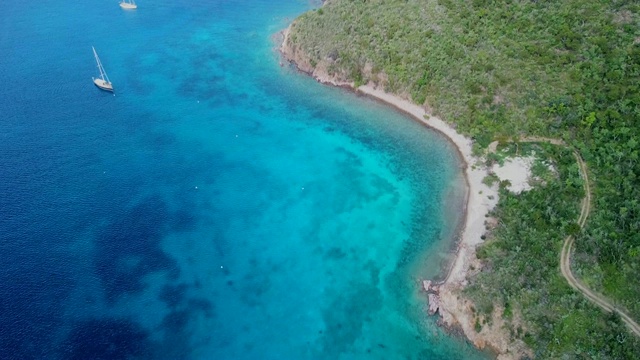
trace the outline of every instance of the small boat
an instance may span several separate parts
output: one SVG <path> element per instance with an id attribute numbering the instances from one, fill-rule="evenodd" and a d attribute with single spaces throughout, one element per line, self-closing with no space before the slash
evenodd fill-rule
<path id="1" fill-rule="evenodd" d="M 137 5 L 136 5 L 134 0 L 124 0 L 119 4 L 122 9 L 128 10 L 137 9 Z"/>
<path id="2" fill-rule="evenodd" d="M 92 47 L 96 62 L 97 62 L 97 66 L 100 72 L 100 78 L 92 78 L 96 86 L 102 90 L 109 91 L 113 92 L 113 86 L 109 79 L 99 58 L 94 47 Z"/>

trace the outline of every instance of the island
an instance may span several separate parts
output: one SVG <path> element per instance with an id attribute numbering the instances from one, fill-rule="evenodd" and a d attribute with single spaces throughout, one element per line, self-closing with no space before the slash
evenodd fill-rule
<path id="1" fill-rule="evenodd" d="M 592 0 L 508 1 L 403 0 L 375 1 L 328 0 L 319 8 L 301 15 L 283 33 L 281 51 L 286 59 L 321 82 L 347 88 L 390 104 L 441 132 L 456 145 L 464 161 L 468 192 L 463 229 L 450 267 L 440 278 L 421 281 L 429 311 L 447 327 L 459 329 L 476 347 L 493 349 L 500 359 L 563 358 L 635 359 L 640 352 L 640 234 L 640 178 L 638 121 L 640 113 L 640 4 L 630 1 L 601 2 Z"/>

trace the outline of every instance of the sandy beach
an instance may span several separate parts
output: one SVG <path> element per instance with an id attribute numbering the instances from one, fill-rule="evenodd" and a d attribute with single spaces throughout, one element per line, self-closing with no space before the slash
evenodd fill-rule
<path id="1" fill-rule="evenodd" d="M 312 66 L 305 54 L 290 45 L 288 40 L 289 28 L 282 32 L 282 43 L 279 50 L 286 60 L 321 83 L 349 89 L 383 102 L 413 117 L 425 125 L 436 130 L 449 139 L 456 147 L 463 161 L 465 181 L 467 186 L 467 197 L 462 229 L 457 246 L 457 252 L 443 282 L 430 289 L 429 299 L 432 303 L 431 309 L 437 309 L 445 326 L 461 330 L 469 340 L 478 348 L 488 347 L 494 350 L 501 360 L 520 358 L 521 354 L 527 354 L 528 350 L 524 344 L 509 342 L 510 336 L 506 329 L 502 327 L 501 310 L 495 312 L 490 326 L 484 326 L 479 333 L 475 329 L 476 316 L 472 310 L 473 304 L 461 295 L 461 290 L 466 286 L 468 275 L 478 272 L 481 266 L 476 256 L 476 247 L 483 242 L 482 236 L 486 233 L 486 221 L 488 214 L 498 202 L 498 190 L 497 185 L 490 187 L 484 184 L 483 180 L 492 170 L 485 166 L 483 160 L 472 154 L 472 140 L 457 132 L 454 127 L 441 119 L 428 113 L 425 108 L 399 96 L 387 93 L 371 84 L 355 87 L 353 82 L 343 81 L 337 76 L 329 75 L 326 70 L 327 66 L 322 61 Z M 509 174 L 516 176 L 522 172 L 526 173 L 529 169 L 510 169 L 505 176 L 509 180 Z"/>

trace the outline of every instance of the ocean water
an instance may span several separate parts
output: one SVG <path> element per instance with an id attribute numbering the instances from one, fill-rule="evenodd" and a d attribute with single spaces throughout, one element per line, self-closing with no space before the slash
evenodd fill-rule
<path id="1" fill-rule="evenodd" d="M 0 220 L 0 359 L 483 359 L 487 357 L 463 341 L 447 335 L 424 313 L 425 299 L 418 291 L 417 279 L 438 274 L 459 220 L 461 207 L 460 164 L 453 147 L 439 135 L 387 107 L 343 90 L 323 86 L 282 63 L 275 50 L 277 33 L 296 16 L 319 4 L 296 0 L 192 1 L 140 1 L 137 11 L 122 11 L 115 0 L 92 0 L 76 2 L 26 0 L 4 7 L 0 14 Z M 95 46 L 115 88 L 115 95 L 96 89 L 90 78 L 98 75 L 90 46 Z"/>

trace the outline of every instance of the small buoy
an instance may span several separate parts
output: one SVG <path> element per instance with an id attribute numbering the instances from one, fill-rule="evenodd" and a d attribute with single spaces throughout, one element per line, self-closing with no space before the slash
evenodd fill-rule
<path id="1" fill-rule="evenodd" d="M 197 102 L 198 103 L 200 103 L 199 99 Z"/>
<path id="2" fill-rule="evenodd" d="M 222 269 L 223 267 L 221 264 L 220 268 Z"/>
<path id="3" fill-rule="evenodd" d="M 195 187 L 196 191 L 198 188 L 196 185 Z"/>
<path id="4" fill-rule="evenodd" d="M 239 135 L 235 135 L 236 139 L 238 136 Z"/>
<path id="5" fill-rule="evenodd" d="M 304 190 L 304 187 L 300 188 L 303 190 Z"/>

